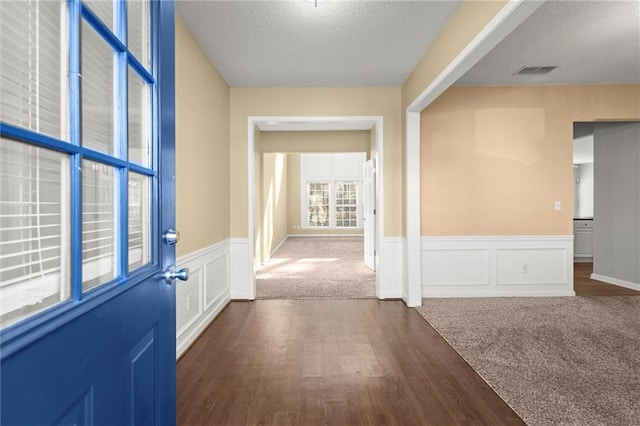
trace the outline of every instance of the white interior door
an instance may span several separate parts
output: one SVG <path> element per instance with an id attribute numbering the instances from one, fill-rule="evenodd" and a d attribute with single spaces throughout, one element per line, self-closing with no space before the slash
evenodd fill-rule
<path id="1" fill-rule="evenodd" d="M 375 216 L 376 212 L 375 185 L 375 160 L 371 159 L 366 161 L 363 167 L 363 217 L 364 239 L 364 262 L 366 266 L 375 271 L 376 270 L 375 259 Z"/>

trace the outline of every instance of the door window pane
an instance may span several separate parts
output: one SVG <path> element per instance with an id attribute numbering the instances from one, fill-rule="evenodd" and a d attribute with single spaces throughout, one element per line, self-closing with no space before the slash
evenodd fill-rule
<path id="1" fill-rule="evenodd" d="M 114 53 L 110 46 L 100 37 L 90 25 L 83 21 L 82 26 L 81 80 L 82 100 L 82 145 L 109 154 L 114 154 L 115 150 L 114 137 Z"/>
<path id="2" fill-rule="evenodd" d="M 129 271 L 148 263 L 150 258 L 150 244 L 149 240 L 150 230 L 150 189 L 151 179 L 150 177 L 130 172 L 128 178 L 128 200 L 129 208 L 128 217 L 129 267 Z"/>
<path id="3" fill-rule="evenodd" d="M 127 46 L 130 51 L 143 66 L 149 68 L 149 35 L 150 31 L 149 18 L 149 0 L 129 0 L 127 3 Z"/>
<path id="4" fill-rule="evenodd" d="M 129 160 L 145 166 L 150 166 L 150 118 L 149 114 L 150 96 L 148 85 L 129 67 L 128 78 L 128 144 Z"/>
<path id="5" fill-rule="evenodd" d="M 116 190 L 114 168 L 103 164 L 83 159 L 82 167 L 82 262 L 83 290 L 87 290 L 113 279 L 116 275 L 115 242 L 116 244 L 115 203 Z"/>
<path id="6" fill-rule="evenodd" d="M 69 298 L 70 294 L 69 257 L 70 251 L 69 222 L 69 167 L 66 155 L 3 138 L 0 142 L 0 326 L 4 326 Z"/>
<path id="7" fill-rule="evenodd" d="M 64 24 L 67 18 L 67 7 L 65 1 L 9 1 L 1 0 L 0 5 L 0 100 L 0 121 L 58 138 L 68 139 L 67 114 L 67 79 L 68 50 L 65 39 L 61 35 L 66 28 Z"/>

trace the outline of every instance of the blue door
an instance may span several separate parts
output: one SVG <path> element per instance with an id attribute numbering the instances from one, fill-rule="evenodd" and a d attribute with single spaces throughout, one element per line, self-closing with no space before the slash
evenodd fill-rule
<path id="1" fill-rule="evenodd" d="M 174 265 L 175 255 L 171 230 L 175 226 L 174 195 L 174 1 L 107 0 L 1 0 L 0 13 L 0 425 L 90 424 L 135 425 L 175 424 L 175 290 L 162 275 Z"/>

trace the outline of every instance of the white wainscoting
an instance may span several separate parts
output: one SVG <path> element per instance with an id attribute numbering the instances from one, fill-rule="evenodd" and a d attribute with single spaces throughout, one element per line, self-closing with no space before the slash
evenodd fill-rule
<path id="1" fill-rule="evenodd" d="M 190 277 L 188 281 L 176 281 L 176 307 L 177 355 L 179 358 L 210 323 L 230 301 L 230 269 L 229 240 L 225 240 L 177 259 L 178 268 L 190 268 Z"/>
<path id="2" fill-rule="evenodd" d="M 574 296 L 573 285 L 573 235 L 567 236 L 503 236 L 423 237 L 421 243 L 422 289 L 423 297 L 445 297 L 556 296 Z"/>
<path id="3" fill-rule="evenodd" d="M 384 237 L 382 241 L 382 256 L 376 256 L 377 274 L 377 285 L 381 287 L 377 293 L 381 299 L 403 298 L 404 257 L 405 243 L 405 237 Z"/>

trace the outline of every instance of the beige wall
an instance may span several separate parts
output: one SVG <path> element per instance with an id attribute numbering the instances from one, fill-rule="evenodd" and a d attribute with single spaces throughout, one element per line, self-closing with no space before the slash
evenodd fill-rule
<path id="1" fill-rule="evenodd" d="M 369 131 L 284 131 L 272 132 L 262 132 L 261 145 L 262 152 L 275 152 L 282 153 L 297 152 L 301 153 L 306 152 L 310 153 L 325 152 L 329 153 L 334 152 L 367 152 L 369 149 Z"/>
<path id="2" fill-rule="evenodd" d="M 384 140 L 385 236 L 401 236 L 403 227 L 402 184 L 402 160 L 400 99 L 402 90 L 398 87 L 393 88 L 231 88 L 230 134 L 231 138 L 230 156 L 231 176 L 231 236 L 236 237 L 247 237 L 248 206 L 247 163 L 247 124 L 249 116 L 383 116 Z"/>
<path id="3" fill-rule="evenodd" d="M 437 236 L 484 235 L 572 235 L 573 174 L 573 121 L 636 120 L 640 118 L 640 85 L 595 85 L 582 86 L 488 87 L 484 88 L 462 87 L 450 88 L 421 114 L 421 227 L 423 235 Z M 562 201 L 562 211 L 554 211 L 554 201 Z"/>
<path id="4" fill-rule="evenodd" d="M 175 47 L 176 51 L 176 205 L 177 227 L 181 234 L 181 240 L 177 247 L 177 255 L 181 256 L 226 239 L 230 237 L 230 210 L 228 201 L 230 197 L 229 138 L 229 113 L 230 91 L 228 86 L 208 59 L 180 18 L 176 15 Z"/>
<path id="5" fill-rule="evenodd" d="M 363 229 L 320 229 L 302 228 L 301 223 L 300 178 L 300 154 L 294 153 L 287 154 L 287 183 L 288 189 L 287 193 L 288 201 L 288 208 L 287 212 L 288 224 L 288 229 L 287 231 L 289 235 L 324 235 L 333 234 L 356 235 L 363 235 Z"/>
<path id="6" fill-rule="evenodd" d="M 261 227 L 262 243 L 262 256 L 261 261 L 264 262 L 269 259 L 271 254 L 274 250 L 287 236 L 287 167 L 286 154 L 280 153 L 264 153 L 262 164 L 263 169 L 262 178 L 262 223 Z"/>

